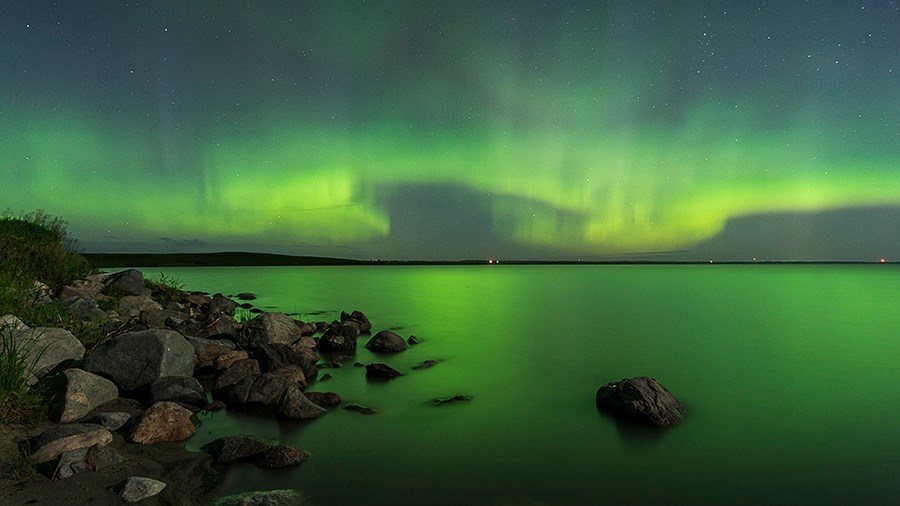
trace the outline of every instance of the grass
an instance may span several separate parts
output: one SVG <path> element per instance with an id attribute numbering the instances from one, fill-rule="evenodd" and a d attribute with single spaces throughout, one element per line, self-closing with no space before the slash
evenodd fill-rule
<path id="1" fill-rule="evenodd" d="M 77 337 L 90 339 L 98 329 L 84 328 L 73 322 L 56 303 L 43 303 L 40 291 L 35 289 L 36 282 L 44 283 L 53 291 L 78 278 L 83 277 L 91 272 L 91 267 L 83 257 L 75 252 L 75 241 L 68 236 L 65 220 L 38 211 L 14 217 L 8 211 L 0 215 L 0 315 L 13 314 L 30 327 L 60 327 L 70 329 Z M 32 350 L 33 344 L 23 344 L 14 339 L 12 329 L 0 328 L 0 426 L 39 421 L 46 407 L 45 396 L 40 389 L 28 385 L 27 378 L 44 350 Z"/>
<path id="2" fill-rule="evenodd" d="M 40 389 L 29 385 L 27 379 L 45 350 L 34 350 L 35 342 L 22 343 L 15 339 L 11 329 L 4 328 L 0 330 L 0 426 L 24 423 L 38 419 L 37 415 L 45 410 L 45 397 Z"/>
<path id="3" fill-rule="evenodd" d="M 165 307 L 170 302 L 181 302 L 184 290 L 184 284 L 174 276 L 168 276 L 161 272 L 157 275 L 153 275 L 145 279 L 145 283 L 152 291 L 152 297 Z"/>

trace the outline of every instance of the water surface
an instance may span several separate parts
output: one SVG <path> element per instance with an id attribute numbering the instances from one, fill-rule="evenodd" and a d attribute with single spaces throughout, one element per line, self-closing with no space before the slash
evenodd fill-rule
<path id="1" fill-rule="evenodd" d="M 312 385 L 309 390 L 338 392 L 343 398 L 377 408 L 378 415 L 365 416 L 339 409 L 313 422 L 279 422 L 265 416 L 219 412 L 208 417 L 189 445 L 193 449 L 220 435 L 250 433 L 283 440 L 312 452 L 310 461 L 292 470 L 264 471 L 245 464 L 232 467 L 222 493 L 272 488 L 297 488 L 317 504 L 450 504 L 464 502 L 486 504 L 674 503 L 733 504 L 783 503 L 888 504 L 900 502 L 900 445 L 897 360 L 900 355 L 900 269 L 890 266 L 697 265 L 693 266 L 497 266 L 371 267 L 267 267 L 164 269 L 191 289 L 225 293 L 256 292 L 260 308 L 296 313 L 305 320 L 332 320 L 343 310 L 361 309 L 378 329 L 395 328 L 402 335 L 416 334 L 424 342 L 397 355 L 376 355 L 362 348 L 340 369 L 328 370 L 334 379 Z M 657 378 L 688 406 L 685 423 L 666 432 L 622 425 L 595 410 L 594 395 L 600 384 L 639 374 Z M 406 375 L 390 382 L 370 382 L 353 362 L 386 362 Z M 433 408 L 426 401 L 458 393 L 473 395 L 472 403 Z M 429 358 L 442 361 L 434 368 L 416 371 L 411 367 Z"/>

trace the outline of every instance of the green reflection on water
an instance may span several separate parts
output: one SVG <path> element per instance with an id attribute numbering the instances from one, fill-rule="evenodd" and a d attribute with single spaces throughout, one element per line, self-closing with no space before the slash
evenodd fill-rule
<path id="1" fill-rule="evenodd" d="M 214 414 L 190 446 L 194 448 L 222 434 L 251 433 L 287 440 L 314 454 L 300 469 L 269 473 L 244 466 L 230 476 L 224 491 L 296 487 L 319 503 L 523 503 L 576 504 L 598 497 L 617 503 L 893 502 L 900 494 L 896 479 L 900 446 L 895 362 L 900 353 L 900 319 L 896 306 L 900 293 L 900 270 L 890 266 L 717 266 L 365 267 L 166 269 L 191 288 L 230 293 L 256 291 L 258 305 L 290 312 L 315 313 L 311 319 L 335 319 L 341 310 L 362 309 L 378 329 L 398 327 L 401 335 L 417 334 L 424 342 L 394 356 L 376 355 L 361 347 L 342 369 L 328 370 L 334 377 L 309 389 L 337 391 L 343 398 L 379 408 L 380 414 L 366 417 L 339 409 L 314 422 L 276 422 L 262 415 Z M 635 374 L 655 376 L 688 405 L 685 424 L 664 433 L 619 424 L 595 411 L 593 397 L 598 385 Z M 370 382 L 352 362 L 386 362 L 406 375 L 390 382 Z M 471 403 L 435 408 L 424 406 L 427 400 L 457 393 L 474 395 Z M 442 360 L 435 368 L 417 371 L 410 368 L 425 359 Z"/>

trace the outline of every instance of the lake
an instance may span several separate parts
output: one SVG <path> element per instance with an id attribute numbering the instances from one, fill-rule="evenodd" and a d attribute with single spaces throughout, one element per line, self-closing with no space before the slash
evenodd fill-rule
<path id="1" fill-rule="evenodd" d="M 363 348 L 367 337 L 361 337 L 356 356 L 307 390 L 337 392 L 345 399 L 379 409 L 379 414 L 367 416 L 337 408 L 310 423 L 277 421 L 268 416 L 221 411 L 204 417 L 202 427 L 187 446 L 193 449 L 221 435 L 250 434 L 279 439 L 309 451 L 313 457 L 297 468 L 270 472 L 247 465 L 232 466 L 221 489 L 222 494 L 269 488 L 296 488 L 315 504 L 703 504 L 895 504 L 900 502 L 900 368 L 900 268 L 892 265 L 714 265 L 484 266 L 166 268 L 163 272 L 180 280 L 187 289 L 226 293 L 257 292 L 261 309 L 296 313 L 304 320 L 333 320 L 344 310 L 361 309 L 373 323 L 373 331 L 392 328 L 405 337 L 414 333 L 423 342 L 396 355 L 377 355 Z M 656 378 L 687 406 L 685 422 L 667 431 L 621 424 L 596 410 L 594 398 L 598 387 L 608 382 L 642 374 Z M 370 382 L 356 363 L 385 362 L 405 374 L 390 382 Z M 459 393 L 474 396 L 470 402 L 430 408 L 426 401 Z M 414 371 L 411 367 L 429 358 L 441 361 L 433 368 Z M 142 269 L 150 277 L 160 269 Z"/>

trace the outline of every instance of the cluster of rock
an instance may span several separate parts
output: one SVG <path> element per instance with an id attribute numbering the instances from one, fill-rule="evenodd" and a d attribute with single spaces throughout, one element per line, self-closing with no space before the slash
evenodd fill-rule
<path id="1" fill-rule="evenodd" d="M 279 418 L 299 420 L 318 418 L 343 402 L 338 393 L 304 391 L 318 376 L 319 351 L 352 355 L 359 337 L 371 331 L 373 325 L 361 311 L 345 312 L 334 322 L 303 322 L 281 313 L 260 312 L 252 319 L 242 323 L 234 318 L 238 303 L 226 296 L 183 292 L 174 297 L 166 291 L 167 301 L 154 292 L 139 270 L 129 270 L 109 275 L 94 275 L 65 287 L 57 295 L 70 317 L 113 330 L 89 351 L 68 330 L 57 328 L 28 328 L 13 315 L 1 316 L 0 327 L 6 327 L 19 349 L 29 349 L 35 364 L 28 381 L 43 383 L 53 394 L 49 415 L 58 425 L 23 443 L 35 463 L 52 467 L 52 477 L 62 479 L 85 470 L 94 470 L 120 463 L 122 458 L 110 445 L 116 432 L 130 444 L 142 445 L 186 440 L 194 434 L 199 423 L 196 414 L 203 410 L 269 408 Z M 301 449 L 244 436 L 228 436 L 203 447 L 220 464 L 249 461 L 265 469 L 300 464 L 310 456 Z M 364 346 L 378 352 L 400 352 L 417 341 L 414 337 L 406 340 L 392 331 L 381 331 L 372 336 Z M 114 487 L 132 500 L 136 487 L 152 495 L 163 488 L 136 481 Z M 401 374 L 383 364 L 368 364 L 366 375 L 374 377 L 389 370 Z M 355 403 L 344 403 L 344 408 L 370 414 L 378 411 Z M 123 398 L 131 400 L 130 412 L 116 410 Z M 235 298 L 252 301 L 256 295 L 244 293 Z M 417 367 L 428 367 L 438 362 L 430 360 Z"/>

